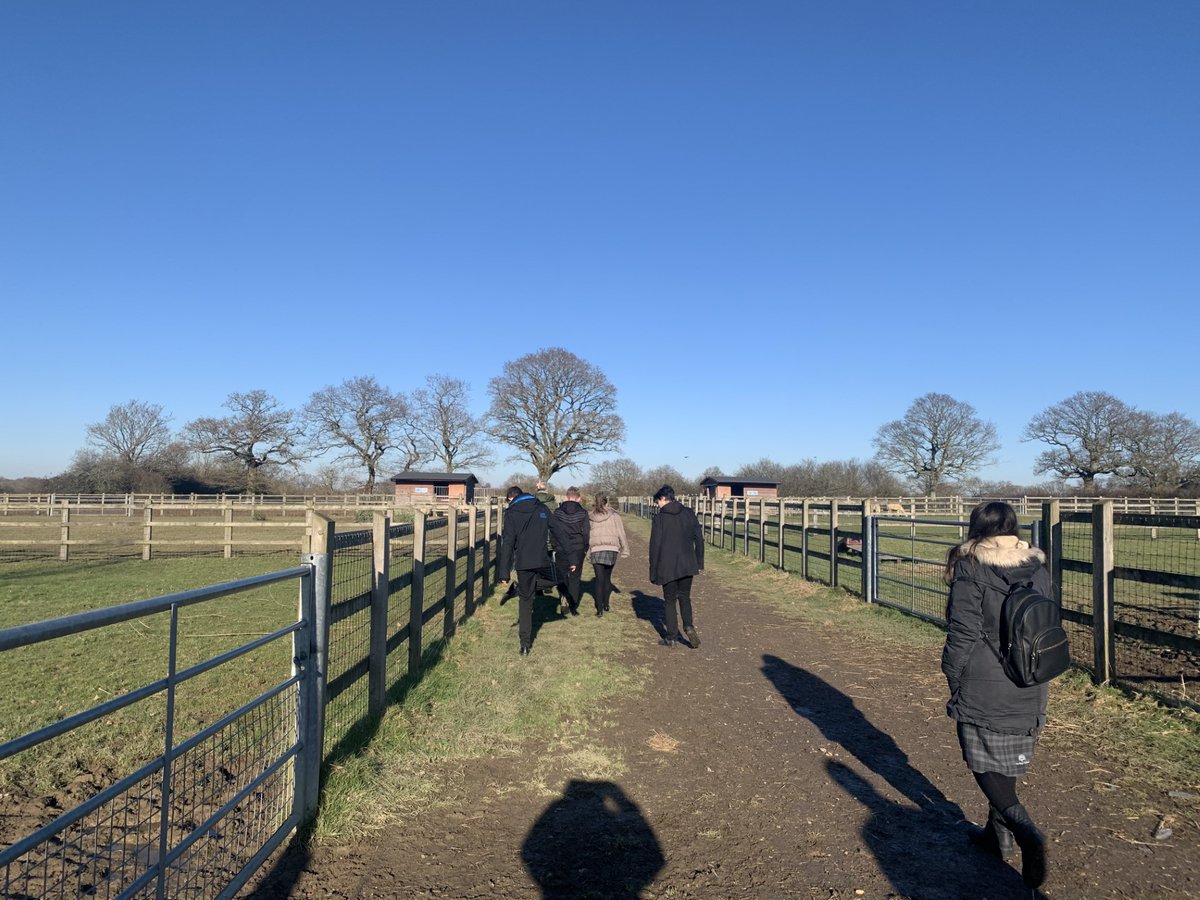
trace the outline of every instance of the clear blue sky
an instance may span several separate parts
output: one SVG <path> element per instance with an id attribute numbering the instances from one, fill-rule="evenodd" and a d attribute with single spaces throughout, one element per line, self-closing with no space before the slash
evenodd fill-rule
<path id="1" fill-rule="evenodd" d="M 668 463 L 693 476 L 712 464 L 729 471 L 765 455 L 778 460 L 869 458 L 874 432 L 928 390 L 949 393 L 997 425 L 1004 449 L 983 476 L 1029 482 L 1038 447 L 1018 440 L 1032 415 L 1079 390 L 1107 390 L 1134 406 L 1200 418 L 1196 364 L 1200 258 L 1200 2 L 703 2 L 206 2 L 9 2 L 0 6 L 0 297 L 3 314 L 0 476 L 46 475 L 61 471 L 111 405 L 133 399 L 163 404 L 177 425 L 220 410 L 227 393 L 261 388 L 297 407 L 316 389 L 361 374 L 406 391 L 437 372 L 469 381 L 479 412 L 502 362 L 546 346 L 564 346 L 601 367 L 616 386 L 629 435 L 622 452 L 647 467 Z M 501 477 L 520 466 L 502 461 L 490 474 Z"/>

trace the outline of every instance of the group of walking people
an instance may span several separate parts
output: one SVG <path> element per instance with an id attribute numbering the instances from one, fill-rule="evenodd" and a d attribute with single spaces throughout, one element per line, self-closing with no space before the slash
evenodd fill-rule
<path id="1" fill-rule="evenodd" d="M 1010 504 L 996 501 L 980 504 L 971 513 L 966 541 L 949 550 L 943 577 L 949 587 L 946 609 L 947 632 L 941 664 L 950 692 L 947 713 L 954 721 L 963 758 L 989 805 L 985 826 L 970 828 L 968 838 L 983 851 L 1008 861 L 1020 847 L 1023 881 L 1034 890 L 1045 881 L 1047 869 L 1046 839 L 1016 794 L 1017 780 L 1028 772 L 1037 742 L 1047 724 L 1047 684 L 1017 685 L 1007 672 L 997 646 L 1005 600 L 1015 585 L 1025 585 L 1050 598 L 1054 590 L 1042 551 L 1021 540 L 1018 516 Z M 596 574 L 594 593 L 597 617 L 608 611 L 613 565 L 629 553 L 622 521 L 599 493 L 590 512 L 583 509 L 578 488 L 569 488 L 564 502 L 551 512 L 541 497 L 554 501 L 539 485 L 538 497 L 510 487 L 499 565 L 505 584 L 515 566 L 520 600 L 520 653 L 527 656 L 532 642 L 532 600 L 539 586 L 558 585 L 565 613 L 578 613 L 583 558 L 589 555 Z M 677 643 L 680 615 L 688 644 L 700 647 L 691 600 L 692 581 L 704 566 L 704 535 L 694 512 L 676 499 L 674 490 L 666 484 L 656 492 L 649 551 L 649 579 L 663 590 L 665 629 L 660 643 L 671 648 Z M 560 577 L 546 578 L 551 547 Z"/>
<path id="2" fill-rule="evenodd" d="M 618 513 L 609 506 L 607 494 L 596 493 L 591 511 L 584 508 L 581 493 L 577 487 L 569 487 L 560 505 L 539 480 L 535 494 L 514 485 L 508 489 L 499 562 L 501 581 L 507 588 L 515 568 L 520 649 L 523 656 L 532 652 L 532 600 L 539 591 L 557 587 L 563 615 L 578 615 L 582 597 L 582 576 L 585 558 L 591 562 L 595 576 L 592 591 L 596 618 L 609 612 L 613 588 L 612 573 L 618 559 L 629 555 L 624 525 Z M 663 587 L 665 610 L 662 644 L 673 648 L 679 635 L 680 615 L 686 640 L 694 648 L 700 647 L 700 638 L 695 626 L 691 596 L 692 579 L 703 570 L 704 549 L 703 534 L 693 510 L 678 502 L 672 487 L 665 484 L 654 496 L 659 511 L 653 522 L 650 543 L 650 581 Z"/>
<path id="3" fill-rule="evenodd" d="M 596 617 L 602 617 L 610 608 L 613 570 L 619 557 L 628 557 L 629 551 L 623 523 L 619 515 L 608 506 L 608 496 L 596 493 L 591 511 L 584 508 L 579 488 L 569 487 L 562 503 L 550 508 L 555 498 L 538 482 L 536 495 L 514 485 L 507 490 L 505 516 L 499 559 L 501 584 L 508 586 L 514 568 L 516 572 L 516 592 L 519 599 L 518 625 L 521 656 L 529 655 L 532 647 L 532 610 L 534 596 L 541 591 L 557 588 L 564 615 L 578 615 L 582 597 L 582 577 L 585 559 L 590 559 L 596 575 L 592 591 Z"/>

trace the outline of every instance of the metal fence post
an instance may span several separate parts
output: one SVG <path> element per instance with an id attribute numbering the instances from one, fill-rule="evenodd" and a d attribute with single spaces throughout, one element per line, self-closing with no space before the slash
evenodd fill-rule
<path id="1" fill-rule="evenodd" d="M 409 636 L 409 675 L 415 675 L 420 672 L 422 648 L 422 621 L 424 605 L 426 536 L 426 514 L 423 510 L 415 509 L 413 523 L 413 555 L 410 597 Z"/>
<path id="2" fill-rule="evenodd" d="M 390 556 L 389 539 L 390 519 L 386 513 L 377 511 L 373 515 L 372 553 L 373 559 L 373 576 L 370 621 L 369 679 L 368 684 L 368 714 L 373 716 L 382 712 L 386 703 L 387 643 Z"/>
<path id="3" fill-rule="evenodd" d="M 303 560 L 313 567 L 312 575 L 301 586 L 301 614 L 309 626 L 297 634 L 294 667 L 299 669 L 302 676 L 299 691 L 298 730 L 301 746 L 296 762 L 296 799 L 301 822 L 306 822 L 316 815 L 319 804 L 320 775 L 324 743 L 325 702 L 329 637 L 329 612 L 332 589 L 332 550 L 335 527 L 332 521 L 318 515 L 314 524 L 313 551 Z"/>
<path id="4" fill-rule="evenodd" d="M 446 554 L 443 629 L 443 636 L 449 638 L 456 631 L 455 612 L 455 599 L 457 584 L 458 506 L 451 505 L 447 511 Z"/>
<path id="5" fill-rule="evenodd" d="M 1108 500 L 1093 504 L 1092 520 L 1094 676 L 1097 684 L 1110 684 L 1115 676 L 1114 661 L 1115 648 L 1114 635 L 1113 585 L 1114 581 L 1113 501 Z"/>

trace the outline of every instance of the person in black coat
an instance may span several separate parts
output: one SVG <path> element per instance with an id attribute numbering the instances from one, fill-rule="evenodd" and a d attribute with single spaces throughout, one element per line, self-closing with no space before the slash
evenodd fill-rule
<path id="1" fill-rule="evenodd" d="M 663 485 L 653 497 L 659 509 L 652 521 L 649 554 L 649 573 L 651 583 L 662 586 L 665 605 L 665 634 L 661 641 L 664 646 L 674 647 L 678 632 L 678 613 L 682 614 L 685 635 L 693 648 L 700 647 L 700 638 L 694 626 L 691 592 L 693 577 L 703 571 L 704 557 L 703 532 L 694 512 L 677 501 L 671 485 Z"/>
<path id="2" fill-rule="evenodd" d="M 1045 838 L 1017 798 L 1016 780 L 1027 772 L 1033 757 L 1034 747 L 1046 724 L 1048 690 L 1045 684 L 1021 687 L 1007 677 L 999 655 L 999 625 L 1002 607 L 1011 585 L 1029 583 L 1045 597 L 1055 596 L 1042 551 L 1020 540 L 1016 511 L 1006 502 L 990 502 L 978 505 L 971 513 L 967 540 L 949 551 L 944 577 L 950 586 L 946 615 L 948 625 L 941 666 L 951 691 L 946 713 L 955 720 L 963 758 L 989 803 L 987 826 L 973 829 L 970 836 L 974 844 L 1006 860 L 1014 855 L 1014 837 L 1022 852 L 1022 875 L 1027 886 L 1034 889 L 1044 882 L 1047 867 Z"/>
<path id="3" fill-rule="evenodd" d="M 512 570 L 516 568 L 519 602 L 519 635 L 521 656 L 529 655 L 532 643 L 532 607 L 534 595 L 539 586 L 539 574 L 545 577 L 551 566 L 547 539 L 552 539 L 558 544 L 566 544 L 567 537 L 544 504 L 517 486 L 511 486 L 506 493 L 508 505 L 505 511 L 498 567 L 502 584 L 507 588 Z"/>
<path id="4" fill-rule="evenodd" d="M 550 515 L 559 522 L 566 537 L 566 543 L 554 542 L 557 572 L 559 579 L 559 589 L 563 612 L 577 615 L 581 597 L 581 583 L 584 557 L 590 540 L 590 523 L 587 510 L 580 504 L 580 490 L 576 487 L 569 487 L 566 492 L 566 499 Z"/>

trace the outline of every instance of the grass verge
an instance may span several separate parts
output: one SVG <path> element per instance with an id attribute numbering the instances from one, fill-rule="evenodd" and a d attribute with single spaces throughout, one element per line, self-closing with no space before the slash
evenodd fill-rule
<path id="1" fill-rule="evenodd" d="M 500 607 L 497 591 L 451 639 L 431 651 L 438 661 L 418 682 L 400 682 L 386 711 L 363 745 L 329 766 L 319 816 L 311 835 L 316 844 L 344 842 L 431 807 L 449 792 L 463 761 L 491 757 L 513 757 L 525 751 L 530 740 L 546 745 L 521 769 L 526 788 L 551 793 L 563 777 L 612 778 L 624 772 L 624 762 L 616 752 L 591 738 L 588 723 L 602 720 L 608 704 L 639 691 L 647 674 L 616 661 L 636 624 L 629 616 L 614 615 L 597 618 L 591 612 L 585 571 L 585 600 L 578 617 L 561 618 L 556 600 L 545 596 L 534 601 L 535 642 L 531 656 L 518 656 L 517 600 Z"/>

